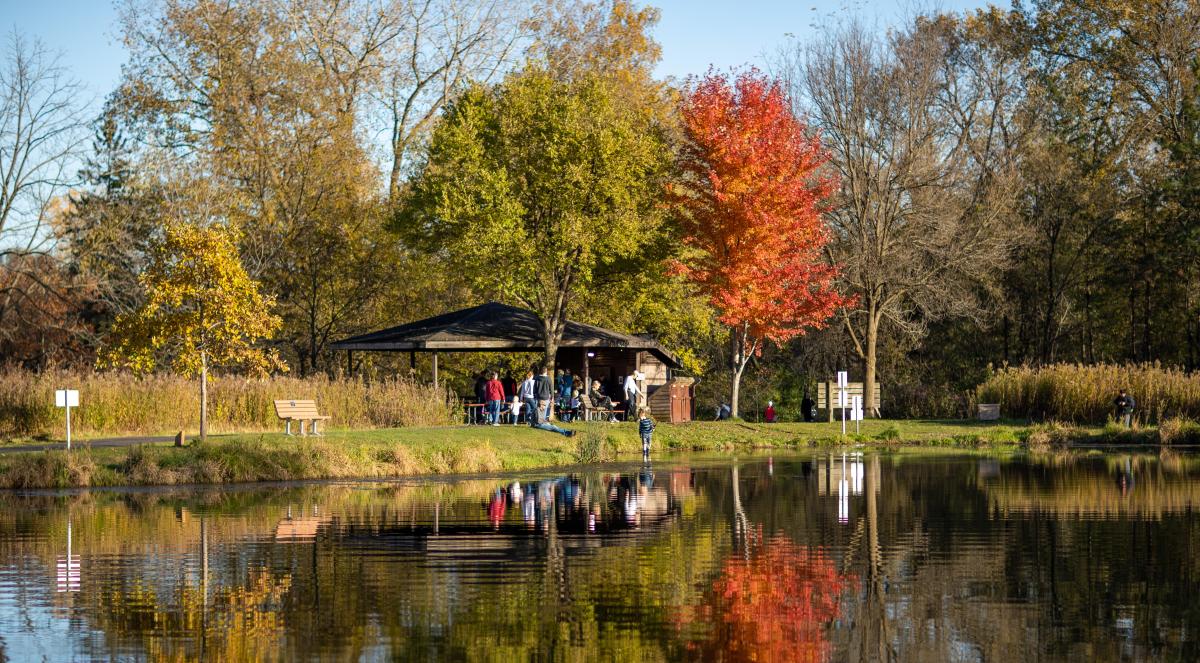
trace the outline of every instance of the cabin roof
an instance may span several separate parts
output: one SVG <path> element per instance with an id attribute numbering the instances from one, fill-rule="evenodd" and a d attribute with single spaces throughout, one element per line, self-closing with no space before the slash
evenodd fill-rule
<path id="1" fill-rule="evenodd" d="M 335 350 L 370 351 L 443 352 L 538 352 L 544 349 L 541 320 L 533 311 L 496 302 L 488 303 L 337 341 L 330 346 Z M 681 368 L 679 360 L 653 339 L 625 334 L 593 325 L 567 321 L 559 348 L 583 348 L 597 350 L 612 350 L 647 351 L 672 368 Z"/>

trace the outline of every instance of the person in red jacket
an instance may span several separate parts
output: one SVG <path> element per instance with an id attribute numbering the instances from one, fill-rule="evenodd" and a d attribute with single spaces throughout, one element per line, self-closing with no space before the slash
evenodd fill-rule
<path id="1" fill-rule="evenodd" d="M 490 372 L 490 379 L 484 384 L 484 393 L 488 412 L 493 426 L 499 426 L 500 413 L 505 399 L 505 394 L 503 385 L 499 379 L 497 372 Z"/>
<path id="2" fill-rule="evenodd" d="M 774 423 L 776 420 L 776 412 L 772 401 L 768 401 L 768 405 L 765 411 L 765 423 Z"/>

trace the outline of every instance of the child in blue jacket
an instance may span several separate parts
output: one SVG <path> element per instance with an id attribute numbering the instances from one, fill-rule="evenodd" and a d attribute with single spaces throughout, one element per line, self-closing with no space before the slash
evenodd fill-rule
<path id="1" fill-rule="evenodd" d="M 643 460 L 648 462 L 650 451 L 652 433 L 655 427 L 655 422 L 651 417 L 647 408 L 642 407 L 638 411 L 639 418 L 638 422 L 639 432 L 642 442 Z"/>

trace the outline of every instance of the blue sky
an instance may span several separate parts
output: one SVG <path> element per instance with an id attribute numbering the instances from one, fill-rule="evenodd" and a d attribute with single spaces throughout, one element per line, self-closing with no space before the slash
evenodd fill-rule
<path id="1" fill-rule="evenodd" d="M 855 16 L 882 28 L 898 23 L 913 5 L 888 0 L 751 0 L 729 1 L 689 0 L 664 0 L 649 3 L 662 8 L 662 19 L 654 35 L 662 45 L 663 57 L 658 74 L 683 78 L 690 74 L 701 74 L 711 65 L 724 69 L 750 63 L 763 66 L 767 57 L 791 36 L 803 40 L 817 34 L 820 26 Z M 102 99 L 116 84 L 125 55 L 121 44 L 114 7 L 109 0 L 0 0 L 0 25 L 6 33 L 15 28 L 25 35 L 38 37 L 52 49 L 61 52 L 63 64 L 86 86 L 95 100 Z M 946 10 L 962 10 L 985 5 L 981 0 L 943 0 L 933 5 Z"/>

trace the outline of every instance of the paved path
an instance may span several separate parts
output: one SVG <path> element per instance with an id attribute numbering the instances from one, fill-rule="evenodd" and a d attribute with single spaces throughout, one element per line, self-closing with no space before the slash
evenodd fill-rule
<path id="1" fill-rule="evenodd" d="M 88 446 L 93 448 L 110 447 L 127 447 L 141 444 L 173 442 L 174 436 L 144 436 L 138 437 L 105 438 L 73 441 L 72 448 Z M 65 449 L 65 442 L 59 442 L 29 445 L 7 446 L 0 445 L 0 453 L 33 452 L 60 449 Z"/>

